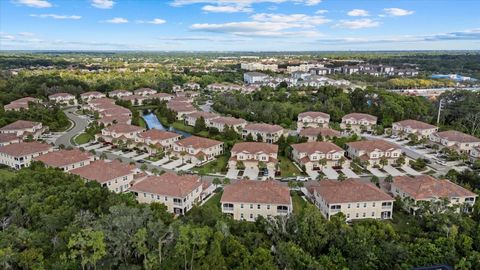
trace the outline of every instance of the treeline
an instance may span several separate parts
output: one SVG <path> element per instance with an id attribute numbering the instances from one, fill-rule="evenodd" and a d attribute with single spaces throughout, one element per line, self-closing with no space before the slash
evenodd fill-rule
<path id="1" fill-rule="evenodd" d="M 52 169 L 46 169 L 38 164 L 14 174 L 0 169 L 0 214 L 2 229 L 0 233 L 0 264 L 2 269 L 245 269 L 409 269 L 415 267 L 443 263 L 451 265 L 458 269 L 480 269 L 480 203 L 476 204 L 472 217 L 461 215 L 448 210 L 442 213 L 423 213 L 421 217 L 407 216 L 397 209 L 393 222 L 387 221 L 366 220 L 347 225 L 342 215 L 334 216 L 331 221 L 325 220 L 314 205 L 306 205 L 287 218 L 268 220 L 260 218 L 254 223 L 235 221 L 221 214 L 217 195 L 202 207 L 195 207 L 183 218 L 173 219 L 161 204 L 139 205 L 131 194 L 112 194 L 95 182 L 86 183 L 77 177 Z"/>
<path id="2" fill-rule="evenodd" d="M 4 111 L 4 108 L 0 109 L 0 127 L 7 125 L 18 120 L 27 120 L 31 121 L 40 122 L 45 126 L 48 126 L 49 130 L 54 132 L 58 131 L 62 131 L 70 126 L 70 122 L 65 114 L 59 106 L 50 106 L 46 107 L 42 105 L 38 104 L 30 104 L 28 110 L 12 111 Z"/>
<path id="3" fill-rule="evenodd" d="M 442 108 L 440 116 L 440 122 L 444 129 L 453 129 L 461 131 L 474 136 L 480 137 L 480 92 L 466 91 L 451 91 L 444 93 L 438 97 L 435 105 L 436 113 L 438 113 L 439 103 L 442 99 Z"/>

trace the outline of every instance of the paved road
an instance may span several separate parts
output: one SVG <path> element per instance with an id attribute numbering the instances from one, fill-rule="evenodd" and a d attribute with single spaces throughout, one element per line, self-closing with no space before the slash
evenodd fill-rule
<path id="1" fill-rule="evenodd" d="M 64 111 L 67 117 L 75 124 L 74 127 L 69 130 L 55 141 L 55 145 L 58 146 L 62 144 L 67 147 L 69 146 L 73 146 L 71 142 L 71 138 L 78 134 L 82 133 L 88 125 L 89 123 L 88 119 L 85 117 L 79 116 L 73 113 L 76 111 L 76 107 L 71 107 L 64 110 Z"/>

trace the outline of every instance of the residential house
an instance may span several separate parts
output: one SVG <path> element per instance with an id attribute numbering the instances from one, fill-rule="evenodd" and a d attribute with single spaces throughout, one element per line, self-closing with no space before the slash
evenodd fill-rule
<path id="1" fill-rule="evenodd" d="M 137 134 L 135 141 L 144 145 L 145 149 L 151 152 L 156 152 L 160 149 L 171 149 L 174 143 L 181 139 L 182 135 L 173 132 L 157 130 L 158 129 L 151 129 Z"/>
<path id="2" fill-rule="evenodd" d="M 188 83 L 184 83 L 183 86 L 184 89 L 196 90 L 200 90 L 201 87 L 200 84 L 192 82 L 186 82 Z"/>
<path id="3" fill-rule="evenodd" d="M 268 78 L 269 76 L 266 74 L 258 72 L 247 72 L 245 73 L 244 74 L 244 81 L 249 84 L 260 83 L 261 83 L 265 82 Z"/>
<path id="4" fill-rule="evenodd" d="M 342 121 L 340 125 L 341 128 L 346 130 L 350 130 L 356 133 L 360 133 L 363 131 L 369 131 L 373 130 L 373 128 L 377 123 L 377 117 L 368 114 L 360 113 L 351 113 L 342 117 Z"/>
<path id="5" fill-rule="evenodd" d="M 243 142 L 241 143 L 236 143 L 231 150 L 231 156 L 228 163 L 228 167 L 231 168 L 241 169 L 255 171 L 257 176 L 259 171 L 264 176 L 275 178 L 276 167 L 278 162 L 277 152 L 278 154 L 278 145 L 260 142 Z"/>
<path id="6" fill-rule="evenodd" d="M 478 147 L 473 147 L 471 151 L 470 152 L 470 157 L 471 157 L 473 161 L 480 159 L 480 146 L 476 146 Z"/>
<path id="7" fill-rule="evenodd" d="M 157 91 L 153 89 L 149 88 L 139 88 L 141 89 L 137 89 L 133 91 L 134 93 L 134 95 L 141 96 L 147 96 L 152 95 L 157 93 Z"/>
<path id="8" fill-rule="evenodd" d="M 244 128 L 247 124 L 247 120 L 231 117 L 218 117 L 208 120 L 206 123 L 208 128 L 216 128 L 221 132 L 223 132 L 225 127 L 229 127 L 234 129 L 237 133 L 241 133 Z"/>
<path id="9" fill-rule="evenodd" d="M 11 102 L 8 104 L 4 106 L 4 110 L 7 111 L 19 111 L 22 109 L 28 110 L 30 102 L 31 103 L 37 103 L 37 104 L 41 103 L 41 100 L 36 98 L 30 97 L 24 97 Z"/>
<path id="10" fill-rule="evenodd" d="M 329 123 L 330 118 L 329 114 L 328 114 L 321 112 L 317 112 L 311 111 L 309 112 L 304 112 L 299 114 L 298 116 L 297 127 L 297 131 L 301 131 L 302 129 L 310 127 L 317 128 L 327 128 Z"/>
<path id="11" fill-rule="evenodd" d="M 399 136 L 403 137 L 408 135 L 413 134 L 421 138 L 428 138 L 432 134 L 438 132 L 438 127 L 420 121 L 414 120 L 405 120 L 392 123 L 392 133 Z"/>
<path id="12" fill-rule="evenodd" d="M 451 131 L 446 131 L 429 134 L 431 135 L 429 137 L 432 142 L 438 143 L 446 147 L 452 148 L 456 150 L 461 153 L 470 153 L 474 147 L 480 146 L 480 138 L 475 137 L 455 130 L 449 130 Z"/>
<path id="13" fill-rule="evenodd" d="M 37 142 L 19 142 L 21 143 L 10 144 L 0 147 L 0 164 L 8 166 L 15 169 L 19 169 L 30 166 L 32 159 L 36 157 L 53 151 L 53 147 L 48 144 Z"/>
<path id="14" fill-rule="evenodd" d="M 191 136 L 175 142 L 173 145 L 173 150 L 172 155 L 182 159 L 183 161 L 187 161 L 196 164 L 201 164 L 213 160 L 217 156 L 223 154 L 223 142 L 201 137 L 195 136 Z"/>
<path id="15" fill-rule="evenodd" d="M 0 128 L 0 133 L 3 134 L 15 134 L 15 136 L 26 139 L 30 134 L 34 140 L 38 139 L 39 137 L 45 130 L 43 127 L 42 123 L 38 122 L 29 121 L 23 120 L 18 120 L 5 126 Z"/>
<path id="16" fill-rule="evenodd" d="M 95 91 L 89 91 L 91 92 L 86 92 L 81 94 L 80 96 L 83 101 L 85 102 L 89 102 L 94 99 L 103 98 L 107 97 L 106 96 L 105 94 Z"/>
<path id="17" fill-rule="evenodd" d="M 278 216 L 284 216 L 288 215 L 292 212 L 293 206 L 290 192 L 288 187 L 272 180 L 262 181 L 257 181 L 241 180 L 226 186 L 225 185 L 221 200 L 222 212 L 223 213 L 230 215 L 236 220 L 244 220 L 253 222 L 260 216 L 267 218 Z"/>
<path id="18" fill-rule="evenodd" d="M 125 124 L 115 124 L 102 129 L 101 137 L 108 142 L 112 142 L 120 140 L 125 144 L 128 140 L 130 143 L 134 143 L 139 133 L 146 131 L 144 128 L 137 126 Z"/>
<path id="19" fill-rule="evenodd" d="M 378 166 L 391 165 L 395 163 L 398 158 L 402 155 L 402 150 L 396 145 L 392 143 L 388 142 L 384 140 L 366 140 L 364 141 L 359 141 L 347 143 L 347 153 L 348 157 L 353 158 L 359 158 L 363 162 L 367 163 L 367 167 L 374 166 Z"/>
<path id="20" fill-rule="evenodd" d="M 208 112 L 198 111 L 199 112 L 195 112 L 188 114 L 185 115 L 185 124 L 191 126 L 195 126 L 197 120 L 202 119 L 204 120 L 205 124 L 205 126 L 207 122 L 211 120 L 219 117 L 219 115 L 212 113 Z"/>
<path id="21" fill-rule="evenodd" d="M 0 147 L 3 146 L 16 143 L 19 143 L 23 140 L 15 134 L 13 133 L 0 133 Z"/>
<path id="22" fill-rule="evenodd" d="M 305 142 L 307 143 L 292 144 L 292 154 L 294 161 L 304 168 L 308 171 L 315 171 L 323 169 L 324 166 L 333 167 L 338 166 L 342 166 L 346 160 L 344 156 L 345 152 L 342 148 L 330 142 Z"/>
<path id="23" fill-rule="evenodd" d="M 240 85 L 229 83 L 212 83 L 214 84 L 209 84 L 206 88 L 207 90 L 212 91 L 224 92 L 227 91 L 241 91 L 242 89 L 242 85 Z"/>
<path id="24" fill-rule="evenodd" d="M 34 158 L 35 161 L 39 161 L 45 164 L 46 166 L 51 167 L 58 168 L 64 171 L 69 171 L 81 167 L 88 165 L 95 160 L 95 157 L 89 153 L 81 151 L 77 149 L 71 150 L 64 150 L 54 151 Z"/>
<path id="25" fill-rule="evenodd" d="M 108 96 L 111 98 L 120 98 L 130 96 L 134 94 L 130 91 L 124 90 L 114 90 L 110 92 L 108 92 Z"/>
<path id="26" fill-rule="evenodd" d="M 318 140 L 317 139 L 321 136 L 322 139 L 327 141 L 332 138 L 337 137 L 341 137 L 341 133 L 338 131 L 328 128 L 304 128 L 299 132 L 299 136 L 307 138 L 308 143 L 309 142 L 313 142 Z"/>
<path id="27" fill-rule="evenodd" d="M 256 63 L 241 63 L 240 68 L 246 70 L 251 71 L 260 70 L 264 70 L 262 71 L 268 70 L 276 72 L 278 69 L 278 65 L 273 63 L 258 63 L 254 62 Z"/>
<path id="28" fill-rule="evenodd" d="M 196 112 L 198 110 L 190 104 L 181 102 L 170 102 L 168 103 L 167 104 L 167 108 L 171 110 L 176 113 L 176 116 L 177 120 L 183 120 L 185 116 L 185 115 Z"/>
<path id="29" fill-rule="evenodd" d="M 68 106 L 73 106 L 77 105 L 77 101 L 75 96 L 71 94 L 67 93 L 58 93 L 54 94 L 48 96 L 49 100 L 52 101 L 57 104 Z"/>
<path id="30" fill-rule="evenodd" d="M 253 140 L 258 140 L 269 143 L 273 143 L 277 142 L 281 135 L 282 136 L 284 131 L 282 127 L 278 125 L 274 125 L 259 123 L 254 124 L 247 124 L 244 128 L 242 132 L 242 138 L 245 139 L 250 135 L 252 136 Z"/>

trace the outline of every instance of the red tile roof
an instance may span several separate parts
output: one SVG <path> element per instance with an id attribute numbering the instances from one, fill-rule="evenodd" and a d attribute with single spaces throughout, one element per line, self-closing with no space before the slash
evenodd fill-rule
<path id="1" fill-rule="evenodd" d="M 232 117 L 217 117 L 219 118 L 211 119 L 210 122 L 214 123 L 221 124 L 229 126 L 233 126 L 245 124 L 247 123 L 246 120 Z"/>
<path id="2" fill-rule="evenodd" d="M 480 138 L 475 137 L 458 131 L 452 130 L 448 131 L 434 133 L 436 134 L 434 135 L 442 139 L 445 139 L 449 141 L 457 142 L 462 143 L 471 143 L 480 142 Z"/>
<path id="3" fill-rule="evenodd" d="M 0 132 L 3 131 L 21 130 L 26 129 L 32 128 L 42 123 L 37 122 L 22 120 L 19 120 L 0 128 Z"/>
<path id="4" fill-rule="evenodd" d="M 231 150 L 232 154 L 234 153 L 245 152 L 253 154 L 257 153 L 276 154 L 278 151 L 278 145 L 260 142 L 242 142 L 240 143 L 236 143 Z"/>
<path id="5" fill-rule="evenodd" d="M 317 137 L 320 133 L 323 137 L 340 137 L 341 135 L 342 134 L 338 131 L 328 128 L 304 128 L 306 129 L 302 129 L 299 134 L 301 136 L 307 137 L 308 136 L 313 136 Z"/>
<path id="6" fill-rule="evenodd" d="M 51 145 L 43 143 L 35 142 L 20 142 L 22 143 L 13 144 L 5 145 L 7 146 L 0 147 L 0 153 L 4 153 L 11 156 L 15 156 L 18 157 L 32 154 L 47 151 L 53 149 Z"/>
<path id="7" fill-rule="evenodd" d="M 144 131 L 144 128 L 137 126 L 125 124 L 115 124 L 105 128 L 106 131 L 108 132 L 123 133 L 140 132 Z"/>
<path id="8" fill-rule="evenodd" d="M 330 115 L 326 113 L 313 111 L 309 111 L 307 112 L 303 112 L 298 115 L 298 119 L 305 118 L 305 117 L 318 118 L 318 117 L 323 118 L 329 119 L 330 117 Z"/>
<path id="9" fill-rule="evenodd" d="M 16 141 L 20 141 L 21 139 L 18 137 L 17 137 L 15 133 L 0 133 L 0 143 L 4 143 Z"/>
<path id="10" fill-rule="evenodd" d="M 296 144 L 291 145 L 293 149 L 294 149 L 299 152 L 303 153 L 307 153 L 307 155 L 310 155 L 317 152 L 326 153 L 324 154 L 328 153 L 343 152 L 344 150 L 338 146 L 330 142 L 308 142 L 304 143 Z"/>
<path id="11" fill-rule="evenodd" d="M 132 92 L 127 90 L 117 89 L 119 90 L 114 90 L 108 93 L 111 94 L 115 95 L 120 94 L 132 94 Z"/>
<path id="12" fill-rule="evenodd" d="M 244 129 L 250 131 L 255 131 L 269 133 L 275 133 L 283 130 L 284 129 L 280 126 L 278 125 L 274 125 L 259 123 L 257 124 L 247 124 Z"/>
<path id="13" fill-rule="evenodd" d="M 432 129 L 437 128 L 436 126 L 423 122 L 415 120 L 407 119 L 409 120 L 405 120 L 393 123 L 401 126 L 405 128 L 420 129 Z"/>
<path id="14" fill-rule="evenodd" d="M 92 96 L 100 96 L 104 94 L 97 91 L 89 91 L 91 92 L 86 92 L 81 94 L 81 97 Z"/>
<path id="15" fill-rule="evenodd" d="M 358 179 L 348 179 L 343 181 L 329 180 L 323 180 L 312 184 L 312 189 L 317 191 L 319 194 L 328 204 L 343 203 L 368 202 L 373 201 L 393 201 L 394 199 L 371 183 L 364 182 Z"/>
<path id="16" fill-rule="evenodd" d="M 40 161 L 49 166 L 56 167 L 60 167 L 89 160 L 93 156 L 87 152 L 83 152 L 77 149 L 71 150 L 61 150 L 53 152 L 48 153 L 35 158 L 35 160 Z"/>
<path id="17" fill-rule="evenodd" d="M 372 152 L 376 150 L 384 151 L 400 149 L 401 148 L 392 143 L 388 142 L 384 140 L 365 140 L 363 141 L 359 141 L 347 143 L 348 146 L 354 149 L 361 150 L 368 152 Z"/>
<path id="18" fill-rule="evenodd" d="M 195 136 L 192 136 L 185 138 L 176 142 L 177 145 L 184 147 L 192 147 L 195 149 L 204 148 L 208 148 L 221 144 L 223 144 L 223 142 L 206 138 Z"/>
<path id="19" fill-rule="evenodd" d="M 345 114 L 342 118 L 342 120 L 345 119 L 354 119 L 358 121 L 359 120 L 377 121 L 377 117 L 376 117 L 372 115 L 361 113 L 351 113 L 346 115 Z"/>
<path id="20" fill-rule="evenodd" d="M 202 183 L 199 177 L 195 175 L 184 175 L 180 176 L 172 172 L 168 172 L 158 176 L 149 176 L 142 180 L 134 184 L 130 189 L 131 191 L 144 192 L 181 198 L 185 197 L 197 188 L 201 187 Z"/>
<path id="21" fill-rule="evenodd" d="M 109 181 L 113 179 L 133 174 L 135 167 L 132 165 L 124 164 L 116 160 L 109 162 L 102 160 L 98 160 L 93 162 L 86 166 L 75 169 L 70 171 L 70 173 L 80 176 L 88 180 L 96 181 L 102 183 Z"/>
<path id="22" fill-rule="evenodd" d="M 54 93 L 56 94 L 49 95 L 49 99 L 53 99 L 59 97 L 72 97 L 74 98 L 75 96 L 69 93 Z"/>
<path id="23" fill-rule="evenodd" d="M 194 112 L 187 115 L 186 117 L 191 117 L 195 119 L 198 119 L 202 117 L 206 120 L 206 119 L 210 119 L 219 117 L 219 115 L 213 113 L 200 111 L 196 111 L 198 112 Z"/>
<path id="24" fill-rule="evenodd" d="M 453 183 L 448 180 L 438 180 L 428 175 L 422 175 L 418 176 L 411 177 L 407 176 L 398 176 L 393 178 L 393 185 L 399 188 L 406 193 L 411 197 L 416 200 L 422 200 L 434 198 L 446 198 L 455 197 L 474 196 L 478 196 L 478 195 L 458 185 Z"/>
<path id="25" fill-rule="evenodd" d="M 272 180 L 263 181 L 245 180 L 239 180 L 232 184 L 225 187 L 221 200 L 222 203 L 251 203 L 274 204 L 279 204 L 290 205 L 291 201 L 290 192 L 288 187 Z"/>
<path id="26" fill-rule="evenodd" d="M 155 140 L 164 140 L 179 137 L 181 137 L 181 135 L 173 132 L 163 131 L 155 129 L 151 129 L 149 130 L 148 130 L 138 134 L 138 137 L 146 139 Z"/>

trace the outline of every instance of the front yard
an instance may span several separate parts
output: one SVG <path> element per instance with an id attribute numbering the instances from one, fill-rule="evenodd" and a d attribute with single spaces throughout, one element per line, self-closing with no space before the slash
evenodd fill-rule
<path id="1" fill-rule="evenodd" d="M 291 191 L 292 200 L 293 208 L 293 212 L 296 214 L 300 214 L 306 208 L 308 204 L 312 204 L 309 202 L 304 200 L 301 196 L 302 193 L 298 191 Z"/>
<path id="2" fill-rule="evenodd" d="M 223 155 L 218 157 L 214 160 L 202 166 L 194 168 L 193 170 L 197 172 L 205 174 L 216 173 L 222 173 L 226 171 L 226 169 L 229 157 L 225 155 Z"/>

